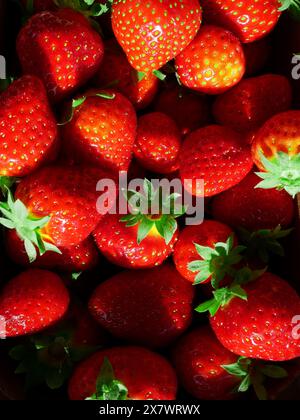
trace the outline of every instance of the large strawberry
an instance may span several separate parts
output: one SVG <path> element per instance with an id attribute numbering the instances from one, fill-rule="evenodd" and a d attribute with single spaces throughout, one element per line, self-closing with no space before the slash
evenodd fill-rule
<path id="1" fill-rule="evenodd" d="M 105 45 L 105 57 L 95 77 L 95 83 L 97 87 L 102 88 L 113 87 L 125 95 L 132 103 L 136 109 L 142 109 L 149 105 L 157 92 L 159 83 L 159 79 L 152 73 L 141 75 L 130 65 L 124 52 L 115 40 L 116 39 L 109 39 Z"/>
<path id="2" fill-rule="evenodd" d="M 300 111 L 288 111 L 276 115 L 269 119 L 260 129 L 255 136 L 252 145 L 252 153 L 255 164 L 264 172 L 258 173 L 259 177 L 264 180 L 256 186 L 262 188 L 273 188 L 284 189 L 293 196 L 300 192 L 300 130 L 299 126 L 300 118 Z"/>
<path id="3" fill-rule="evenodd" d="M 68 392 L 71 400 L 83 400 L 87 399 L 98 400 L 175 400 L 177 391 L 177 380 L 174 370 L 166 359 L 159 355 L 141 347 L 125 346 L 123 347 L 116 347 L 98 352 L 93 355 L 81 363 L 75 370 L 69 384 Z"/>
<path id="4" fill-rule="evenodd" d="M 242 80 L 238 85 L 218 97 L 214 104 L 214 115 L 217 122 L 221 124 L 226 125 L 237 131 L 245 132 L 258 129 L 267 119 L 280 112 L 285 111 L 291 108 L 292 94 L 291 87 L 288 79 L 280 75 L 270 74 L 266 74 L 261 76 Z"/>
<path id="5" fill-rule="evenodd" d="M 61 279 L 54 273 L 47 271 L 35 269 L 31 269 L 20 274 L 8 282 L 5 286 L 0 295 L 0 315 L 3 321 L 0 326 L 5 328 L 4 337 L 14 337 L 22 335 L 31 334 L 42 330 L 52 325 L 63 317 L 69 305 L 69 295 Z"/>
<path id="6" fill-rule="evenodd" d="M 283 361 L 300 357 L 300 340 L 294 332 L 295 328 L 294 319 L 300 312 L 300 298 L 294 289 L 284 280 L 271 273 L 266 272 L 255 280 L 249 281 L 242 274 L 237 276 L 235 280 L 230 286 L 213 291 L 213 299 L 200 305 L 197 309 L 198 312 L 210 311 L 210 322 L 213 329 L 221 343 L 228 349 L 238 355 L 273 361 Z"/>
<path id="7" fill-rule="evenodd" d="M 139 161 L 142 166 L 151 171 L 158 173 L 170 173 L 176 171 L 179 165 L 178 161 L 181 144 L 181 135 L 175 121 L 165 114 L 159 112 L 155 112 L 141 116 L 138 121 L 138 127 L 136 140 L 134 148 L 134 152 L 135 158 Z"/>
<path id="8" fill-rule="evenodd" d="M 52 12 L 48 11 L 37 14 L 32 17 L 20 31 L 17 42 L 17 49 L 23 72 L 40 76 L 43 80 L 51 100 L 57 102 L 64 98 L 81 86 L 93 76 L 97 70 L 102 60 L 104 51 L 103 43 L 99 35 L 90 25 L 87 19 L 82 15 L 70 9 L 62 9 Z"/>
<path id="9" fill-rule="evenodd" d="M 234 33 L 245 43 L 254 41 L 261 38 L 271 31 L 277 23 L 281 13 L 279 9 L 282 3 L 278 0 L 264 0 L 260 1 L 250 0 L 242 0 L 238 2 L 235 2 L 231 0 L 202 0 L 201 2 L 204 12 L 204 19 L 210 23 L 219 25 L 225 27 Z"/>
<path id="10" fill-rule="evenodd" d="M 217 125 L 211 125 L 197 130 L 193 132 L 187 137 L 182 146 L 180 154 L 180 174 L 182 181 L 189 192 L 197 196 L 212 196 L 224 191 L 239 183 L 251 170 L 253 165 L 250 148 L 239 134 L 226 127 Z M 201 180 L 204 180 L 204 192 L 202 186 Z"/>
<path id="11" fill-rule="evenodd" d="M 165 64 L 176 56 L 191 42 L 196 35 L 201 23 L 201 9 L 198 0 L 182 0 L 179 2 L 175 0 L 167 0 L 163 1 L 157 0 L 135 1 L 137 0 L 118 0 L 113 2 L 112 11 L 112 23 L 115 36 L 127 55 L 129 61 L 136 70 L 147 73 L 158 70 Z"/>
<path id="12" fill-rule="evenodd" d="M 56 122 L 49 105 L 47 95 L 44 87 L 41 81 L 37 78 L 33 76 L 24 76 L 11 84 L 8 88 L 0 97 L 0 136 L 1 140 L 0 149 L 0 177 L 7 176 L 18 177 L 26 175 L 35 170 L 43 163 L 52 157 L 57 144 L 57 127 Z"/>
<path id="13" fill-rule="evenodd" d="M 90 312 L 100 324 L 116 337 L 124 339 L 128 341 L 153 347 L 162 347 L 167 345 L 187 329 L 192 319 L 192 305 L 194 294 L 194 289 L 192 285 L 184 280 L 171 265 L 167 264 L 154 269 L 139 271 L 126 271 L 115 276 L 99 285 L 94 292 L 89 303 Z"/>
<path id="14" fill-rule="evenodd" d="M 294 206 L 293 199 L 284 191 L 279 191 L 275 189 L 256 189 L 255 187 L 259 182 L 259 177 L 251 172 L 241 183 L 215 197 L 212 204 L 212 209 L 213 217 L 235 228 L 241 227 L 251 231 L 255 231 L 261 229 L 273 229 L 280 225 L 284 228 L 289 227 L 293 221 L 294 211 Z"/>
<path id="15" fill-rule="evenodd" d="M 205 25 L 200 30 L 195 39 L 176 58 L 175 62 L 178 75 L 182 84 L 187 87 L 204 93 L 217 94 L 224 92 L 238 83 L 245 73 L 245 59 L 242 46 L 239 40 L 230 32 L 217 26 Z"/>
<path id="16" fill-rule="evenodd" d="M 91 90 L 85 95 L 74 100 L 71 106 L 73 107 L 72 118 L 62 128 L 63 143 L 68 155 L 74 157 L 75 161 L 81 161 L 107 168 L 115 172 L 123 170 L 127 171 L 131 160 L 136 133 L 137 122 L 136 113 L 131 103 L 122 94 L 115 91 L 110 91 L 100 92 Z"/>

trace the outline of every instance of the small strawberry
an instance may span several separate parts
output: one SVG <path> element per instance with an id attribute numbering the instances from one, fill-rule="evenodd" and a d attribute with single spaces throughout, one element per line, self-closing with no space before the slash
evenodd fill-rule
<path id="1" fill-rule="evenodd" d="M 253 164 L 250 148 L 239 134 L 224 126 L 212 125 L 197 130 L 191 133 L 184 142 L 181 149 L 179 162 L 180 166 L 180 175 L 186 189 L 194 195 L 207 197 L 215 195 L 228 189 L 237 184 L 251 171 Z M 204 180 L 204 191 L 202 191 L 201 184 L 201 180 Z"/>
<path id="2" fill-rule="evenodd" d="M 192 319 L 192 304 L 194 296 L 194 288 L 180 276 L 171 265 L 167 264 L 154 269 L 139 271 L 125 271 L 100 284 L 94 292 L 89 302 L 89 308 L 91 313 L 100 324 L 116 337 L 132 342 L 145 345 L 152 348 L 166 346 L 187 329 Z"/>
<path id="3" fill-rule="evenodd" d="M 179 166 L 178 161 L 181 144 L 181 136 L 175 121 L 165 114 L 158 112 L 153 112 L 140 117 L 138 121 L 138 127 L 136 140 L 134 148 L 134 155 L 141 165 L 150 171 L 163 174 L 175 172 Z"/>
<path id="4" fill-rule="evenodd" d="M 49 105 L 45 89 L 41 81 L 37 78 L 33 76 L 24 76 L 11 84 L 6 91 L 0 95 L 0 136 L 1 140 L 0 149 L 0 177 L 20 177 L 32 172 L 52 157 L 57 145 L 58 135 L 56 122 Z"/>
<path id="5" fill-rule="evenodd" d="M 169 115 L 177 124 L 181 131 L 181 134 L 185 136 L 196 129 L 208 124 L 209 120 L 209 112 L 207 100 L 205 96 L 188 90 L 181 87 L 176 84 L 171 84 L 159 93 L 155 105 L 155 110 Z"/>
<path id="6" fill-rule="evenodd" d="M 69 295 L 61 279 L 55 274 L 51 272 L 37 269 L 31 269 L 20 274 L 8 282 L 4 287 L 0 295 L 0 316 L 4 319 L 5 337 L 13 337 L 35 333 L 49 327 L 61 319 L 67 310 L 69 303 Z"/>
<path id="7" fill-rule="evenodd" d="M 279 191 L 275 189 L 265 189 L 255 188 L 259 181 L 259 177 L 253 173 L 251 173 L 237 185 L 215 197 L 212 204 L 212 213 L 214 218 L 235 228 L 241 227 L 251 231 L 255 231 L 261 229 L 275 229 L 279 224 L 284 228 L 288 227 L 292 224 L 294 213 L 294 206 L 293 199 L 284 191 Z"/>
<path id="8" fill-rule="evenodd" d="M 217 26 L 205 25 L 200 30 L 197 36 L 189 45 L 186 49 L 177 56 L 175 62 L 177 71 L 180 81 L 184 86 L 197 91 L 210 94 L 219 94 L 227 90 L 237 84 L 242 78 L 245 72 L 245 59 L 242 46 L 239 40 L 230 32 Z"/>
<path id="9" fill-rule="evenodd" d="M 252 143 L 252 153 L 254 162 L 263 172 L 256 174 L 264 180 L 255 187 L 259 188 L 274 188 L 283 189 L 293 196 L 300 192 L 300 131 L 299 127 L 300 119 L 300 111 L 287 111 L 276 115 L 269 119 L 260 129 L 256 134 Z"/>
<path id="10" fill-rule="evenodd" d="M 72 117 L 62 128 L 62 134 L 66 153 L 74 157 L 75 161 L 81 161 L 109 169 L 115 172 L 120 171 L 127 171 L 131 161 L 136 132 L 137 122 L 136 113 L 131 103 L 122 94 L 115 91 L 107 91 L 103 92 L 89 91 L 86 95 L 75 99 L 72 104 Z"/>
<path id="11" fill-rule="evenodd" d="M 271 42 L 270 37 L 266 37 L 257 41 L 245 44 L 243 46 L 244 53 L 246 61 L 246 77 L 254 76 L 262 72 L 267 63 L 268 63 L 272 53 L 272 46 Z"/>
<path id="12" fill-rule="evenodd" d="M 93 355 L 81 363 L 75 370 L 69 384 L 68 392 L 70 400 L 83 400 L 87 399 L 96 400 L 175 400 L 177 391 L 177 381 L 175 373 L 173 369 L 167 360 L 161 356 L 146 349 L 139 347 L 127 346 L 129 347 L 116 347 L 98 352 Z"/>
<path id="13" fill-rule="evenodd" d="M 211 315 L 210 320 L 211 325 L 217 337 L 226 348 L 234 353 L 242 356 L 274 361 L 283 361 L 300 357 L 300 341 L 293 333 L 295 316 L 300 313 L 300 299 L 297 293 L 287 282 L 273 274 L 267 272 L 261 275 L 255 280 L 244 275 L 245 272 L 243 268 L 241 272 L 230 286 L 218 289 L 213 292 L 213 299 L 200 305 L 196 310 L 201 313 L 209 310 Z"/>
<path id="14" fill-rule="evenodd" d="M 215 101 L 213 111 L 215 119 L 219 124 L 226 125 L 237 131 L 243 132 L 247 132 L 258 129 L 264 122 L 277 113 L 290 109 L 292 100 L 292 91 L 288 79 L 280 75 L 270 74 L 266 74 L 255 78 L 244 79 L 236 86 L 218 97 Z"/>
<path id="15" fill-rule="evenodd" d="M 159 81 L 157 77 L 154 74 L 150 73 L 143 75 L 139 74 L 129 63 L 126 56 L 123 51 L 114 39 L 111 39 L 105 43 L 105 57 L 95 77 L 95 85 L 100 88 L 113 87 L 118 90 L 132 102 L 136 109 L 143 109 L 151 103 L 158 89 Z"/>
<path id="16" fill-rule="evenodd" d="M 231 0 L 202 0 L 201 4 L 203 8 L 205 20 L 210 23 L 222 26 L 236 34 L 242 42 L 246 43 L 255 41 L 263 37 L 273 29 L 277 23 L 281 14 L 279 9 L 281 4 L 280 0 L 268 0 L 256 1 L 242 0 L 238 3 Z"/>
<path id="17" fill-rule="evenodd" d="M 86 83 L 96 72 L 102 60 L 104 52 L 103 42 L 97 32 L 92 29 L 87 19 L 82 15 L 70 9 L 59 9 L 61 10 L 51 12 L 47 11 L 34 15 L 20 31 L 17 42 L 17 51 L 22 67 L 24 73 L 33 74 L 42 77 L 50 98 L 53 102 L 58 102 Z"/>

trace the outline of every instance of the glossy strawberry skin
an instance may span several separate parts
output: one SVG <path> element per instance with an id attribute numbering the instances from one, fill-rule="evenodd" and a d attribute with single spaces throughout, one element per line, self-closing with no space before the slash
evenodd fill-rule
<path id="1" fill-rule="evenodd" d="M 88 237 L 95 228 L 103 215 L 97 212 L 96 204 L 98 196 L 96 189 L 97 182 L 103 178 L 109 178 L 110 175 L 97 168 L 58 166 L 45 167 L 24 179 L 18 186 L 16 192 L 15 197 L 23 202 L 33 216 L 38 217 L 50 216 L 51 218 L 47 225 L 43 229 L 42 236 L 49 239 L 58 247 L 69 247 L 76 246 Z"/>
<path id="2" fill-rule="evenodd" d="M 158 0 L 137 1 L 133 0 L 118 0 L 113 3 L 112 10 L 112 24 L 114 33 L 117 40 L 124 50 L 130 63 L 136 70 L 147 73 L 160 68 L 177 55 L 189 44 L 198 32 L 201 22 L 201 9 L 198 0 L 182 0 L 180 3 L 173 0 L 166 0 L 162 2 Z"/>
<path id="3" fill-rule="evenodd" d="M 151 171 L 158 173 L 171 173 L 175 171 L 179 168 L 179 164 L 178 160 L 181 146 L 181 135 L 175 121 L 165 114 L 157 112 L 153 112 L 140 117 L 138 121 L 138 127 L 136 140 L 134 148 L 134 156 L 139 161 L 142 166 Z"/>
<path id="4" fill-rule="evenodd" d="M 196 181 L 204 179 L 204 193 L 205 197 L 213 196 L 228 189 L 237 184 L 251 171 L 253 165 L 250 148 L 239 134 L 224 126 L 212 125 L 197 130 L 193 132 L 187 137 L 182 146 L 180 156 L 180 175 L 183 183 L 185 181 L 185 188 L 194 195 L 203 196 L 203 192 L 198 186 Z"/>
<path id="5" fill-rule="evenodd" d="M 52 12 L 47 11 L 34 15 L 20 31 L 17 42 L 17 50 L 21 65 L 24 73 L 33 74 L 41 76 L 43 80 L 50 98 L 53 102 L 57 102 L 68 96 L 75 90 L 86 83 L 96 72 L 102 60 L 104 52 L 104 48 L 102 40 L 98 33 L 91 28 L 88 21 L 81 14 L 69 9 L 62 9 Z"/>
<path id="6" fill-rule="evenodd" d="M 152 101 L 157 92 L 159 85 L 159 79 L 154 74 L 150 73 L 146 74 L 139 80 L 138 72 L 130 65 L 124 52 L 113 38 L 105 43 L 105 57 L 95 77 L 94 82 L 97 87 L 104 88 L 111 86 L 118 90 L 126 97 L 130 100 L 136 109 L 142 109 L 148 106 Z"/>
<path id="7" fill-rule="evenodd" d="M 264 166 L 261 161 L 260 157 L 260 153 L 271 160 L 280 151 L 285 153 L 290 156 L 294 156 L 300 153 L 300 111 L 288 111 L 277 114 L 265 122 L 265 123 L 256 134 L 252 143 L 252 151 L 253 159 L 258 168 L 264 170 Z"/>
<path id="8" fill-rule="evenodd" d="M 37 268 L 62 271 L 62 272 L 75 273 L 92 269 L 96 266 L 99 261 L 99 255 L 92 239 L 88 238 L 78 245 L 68 248 L 60 248 L 61 254 L 50 252 L 45 253 L 43 256 L 38 256 L 36 260 L 32 263 L 30 263 L 24 247 L 24 243 L 19 238 L 14 230 L 7 230 L 5 239 L 7 252 L 11 260 L 15 263 L 22 266 L 29 266 Z"/>
<path id="9" fill-rule="evenodd" d="M 50 108 L 46 92 L 42 83 L 36 76 L 24 76 L 14 82 L 8 88 L 0 97 L 0 136 L 1 140 L 0 149 L 0 176 L 11 176 L 22 177 L 37 169 L 42 164 L 51 158 L 58 144 L 58 134 L 55 118 Z"/>
<path id="10" fill-rule="evenodd" d="M 224 92 L 238 83 L 242 78 L 245 72 L 245 59 L 242 47 L 239 40 L 230 32 L 220 27 L 209 25 L 205 25 L 200 30 L 196 37 L 183 52 L 176 57 L 175 64 L 181 83 L 186 87 L 203 93 L 214 94 L 219 94 Z"/>
<path id="11" fill-rule="evenodd" d="M 178 271 L 184 278 L 193 283 L 195 279 L 195 274 L 188 269 L 188 264 L 193 261 L 197 260 L 201 260 L 201 258 L 197 252 L 194 243 L 207 247 L 213 247 L 217 242 L 221 242 L 225 243 L 234 232 L 226 225 L 217 221 L 205 220 L 202 224 L 193 226 L 186 226 L 180 233 L 179 238 L 176 244 L 173 257 L 176 268 Z M 205 283 L 210 282 L 209 278 Z"/>
<path id="12" fill-rule="evenodd" d="M 232 364 L 237 362 L 237 356 L 227 350 L 221 344 L 217 339 L 209 326 L 204 326 L 191 331 L 181 338 L 173 351 L 173 361 L 179 380 L 185 389 L 193 396 L 201 400 L 221 400 L 232 399 L 234 395 L 232 391 L 238 383 L 239 379 L 225 371 L 221 366 L 224 365 Z"/>
<path id="13" fill-rule="evenodd" d="M 112 365 L 116 378 L 124 384 L 128 390 L 128 398 L 134 400 L 175 400 L 177 391 L 177 381 L 175 373 L 170 364 L 161 356 L 146 349 L 139 347 L 130 346 L 126 347 L 116 347 L 98 352 L 93 355 L 84 361 L 76 368 L 70 381 L 68 391 L 70 400 L 83 400 L 91 396 L 96 390 L 96 381 L 105 357 L 109 360 Z"/>
<path id="14" fill-rule="evenodd" d="M 111 262 L 119 266 L 126 268 L 137 269 L 150 268 L 161 264 L 172 254 L 178 235 L 178 231 L 176 231 L 170 243 L 166 245 L 165 240 L 158 232 L 155 226 L 147 237 L 139 244 L 137 243 L 138 231 L 138 225 L 127 227 L 125 222 L 120 222 L 121 216 L 119 215 L 107 214 L 101 221 L 95 230 L 93 234 L 96 244 L 103 255 Z"/>
<path id="15" fill-rule="evenodd" d="M 135 343 L 145 345 L 152 348 L 166 346 L 188 328 L 192 318 L 192 303 L 194 296 L 194 288 L 180 276 L 172 266 L 168 264 L 151 270 L 135 271 L 126 271 L 117 275 L 101 284 L 94 292 L 89 302 L 89 308 L 91 313 L 100 324 L 116 337 Z"/>
<path id="16" fill-rule="evenodd" d="M 219 309 L 215 316 L 210 318 L 210 323 L 217 337 L 226 348 L 234 353 L 242 356 L 275 361 L 280 361 L 289 360 L 300 356 L 300 340 L 295 338 L 292 334 L 295 327 L 293 323 L 293 318 L 300 313 L 300 299 L 295 290 L 285 281 L 273 274 L 269 273 L 265 273 L 258 279 L 243 286 L 246 292 L 248 297 L 247 301 L 237 298 L 232 299 L 225 307 Z"/>
<path id="17" fill-rule="evenodd" d="M 4 288 L 0 296 L 0 314 L 6 321 L 6 337 L 13 337 L 20 336 L 37 332 L 49 327 L 62 318 L 68 308 L 69 302 L 69 295 L 61 279 L 54 273 L 47 271 L 35 269 L 31 269 L 22 273 L 8 282 Z"/>
<path id="18" fill-rule="evenodd" d="M 220 124 L 226 125 L 237 131 L 246 132 L 258 129 L 264 122 L 277 113 L 285 111 L 291 108 L 292 100 L 292 93 L 289 81 L 284 76 L 272 74 L 266 74 L 255 78 L 244 79 L 236 86 L 218 97 L 215 102 L 213 111 L 216 121 Z"/>
<path id="19" fill-rule="evenodd" d="M 115 91 L 104 91 L 109 95 L 115 95 L 112 99 L 103 98 L 95 95 L 97 91 L 88 92 L 86 101 L 75 110 L 72 120 L 62 128 L 62 135 L 67 155 L 74 157 L 75 161 L 83 162 L 105 168 L 115 172 L 122 171 L 127 171 L 131 161 L 134 143 L 136 134 L 137 122 L 136 113 L 131 103 L 121 94 Z"/>
<path id="20" fill-rule="evenodd" d="M 292 223 L 294 215 L 294 203 L 292 197 L 283 190 L 254 188 L 260 181 L 259 177 L 251 172 L 241 183 L 215 197 L 212 204 L 212 211 L 213 217 L 235 228 L 242 227 L 250 231 L 254 231 L 262 229 L 273 229 L 280 225 L 284 228 L 289 227 Z"/>
<path id="21" fill-rule="evenodd" d="M 246 43 L 255 41 L 263 37 L 273 29 L 277 22 L 281 14 L 279 10 L 281 3 L 277 0 L 267 0 L 250 2 L 247 0 L 243 0 L 238 3 L 232 0 L 202 0 L 201 4 L 203 8 L 205 21 L 210 23 L 222 26 L 236 34 L 242 42 Z"/>

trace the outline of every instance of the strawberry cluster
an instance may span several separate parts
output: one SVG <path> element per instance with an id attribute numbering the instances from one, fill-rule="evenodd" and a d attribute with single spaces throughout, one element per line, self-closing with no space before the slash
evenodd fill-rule
<path id="1" fill-rule="evenodd" d="M 6 340 L 11 358 L 19 362 L 16 372 L 23 374 L 28 393 L 42 385 L 72 400 L 172 400 L 189 397 L 211 400 L 239 398 L 239 392 L 255 393 L 260 400 L 278 396 L 272 391 L 274 378 L 288 384 L 300 365 L 300 298 L 288 272 L 288 259 L 283 254 L 291 242 L 296 218 L 297 196 L 300 192 L 300 113 L 289 76 L 278 71 L 271 52 L 273 40 L 290 18 L 286 9 L 297 15 L 299 2 L 286 0 L 107 0 L 23 0 L 24 23 L 17 36 L 16 47 L 20 71 L 0 95 L 0 222 L 3 232 L 0 278 L 0 337 Z M 177 192 L 165 196 L 149 179 L 177 181 L 194 200 L 205 204 L 204 220 L 191 225 L 185 215 L 188 209 Z M 124 191 L 117 187 L 121 171 L 130 180 L 143 179 L 143 189 Z M 105 179 L 116 185 L 115 191 L 106 192 L 99 212 L 99 192 Z M 125 214 L 115 210 L 125 198 Z M 155 200 L 159 206 L 152 212 Z"/>

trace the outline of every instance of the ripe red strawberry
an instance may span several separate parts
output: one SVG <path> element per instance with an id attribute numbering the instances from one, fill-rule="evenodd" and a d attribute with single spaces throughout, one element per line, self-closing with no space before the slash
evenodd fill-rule
<path id="1" fill-rule="evenodd" d="M 171 173 L 177 170 L 179 166 L 178 160 L 181 144 L 181 136 L 177 126 L 174 120 L 165 114 L 159 112 L 155 112 L 141 116 L 138 121 L 138 127 L 136 140 L 134 148 L 134 155 L 141 165 L 147 169 L 154 172 L 163 174 L 166 173 Z"/>
<path id="2" fill-rule="evenodd" d="M 270 74 L 267 74 L 253 78 L 244 79 L 236 86 L 218 97 L 215 102 L 213 110 L 216 121 L 221 124 L 226 125 L 237 131 L 246 132 L 257 129 L 269 118 L 278 113 L 290 109 L 292 100 L 292 91 L 288 79 L 280 75 Z"/>
<path id="3" fill-rule="evenodd" d="M 231 0 L 202 0 L 201 2 L 204 12 L 204 17 L 207 22 L 225 27 L 235 33 L 243 43 L 252 42 L 261 38 L 271 31 L 277 23 L 281 13 L 279 9 L 282 3 L 278 0 L 266 0 L 249 2 L 249 0 L 243 0 L 237 3 Z"/>
<path id="4" fill-rule="evenodd" d="M 23 176 L 35 170 L 43 163 L 51 158 L 55 150 L 57 143 L 57 127 L 56 122 L 49 105 L 45 89 L 41 81 L 37 78 L 33 76 L 25 76 L 12 83 L 0 97 L 0 136 L 1 140 L 0 149 L 0 176 Z"/>
<path id="5" fill-rule="evenodd" d="M 231 399 L 234 397 L 233 390 L 241 380 L 237 377 L 228 373 L 222 366 L 232 364 L 237 362 L 238 356 L 230 352 L 222 346 L 213 333 L 209 326 L 204 326 L 192 331 L 180 339 L 173 352 L 173 360 L 176 372 L 181 383 L 186 390 L 193 396 L 202 400 L 220 400 Z"/>
<path id="6" fill-rule="evenodd" d="M 226 348 L 238 355 L 260 359 L 276 361 L 289 360 L 300 356 L 300 340 L 293 333 L 295 328 L 294 319 L 300 312 L 300 298 L 294 289 L 284 280 L 271 273 L 264 273 L 260 277 L 245 284 L 242 276 L 229 287 L 216 290 L 212 300 L 201 305 L 197 309 L 198 313 L 209 310 L 211 314 L 210 323 L 217 337 Z"/>
<path id="7" fill-rule="evenodd" d="M 61 279 L 54 273 L 47 271 L 35 269 L 31 269 L 22 273 L 8 282 L 4 287 L 0 296 L 0 315 L 5 321 L 5 332 L 6 337 L 14 337 L 22 335 L 31 334 L 42 330 L 52 325 L 63 317 L 69 305 L 69 295 Z"/>
<path id="8" fill-rule="evenodd" d="M 194 288 L 180 276 L 178 272 L 171 265 L 167 264 L 154 269 L 139 271 L 125 271 L 100 284 L 93 293 L 89 303 L 90 312 L 100 324 L 116 337 L 132 342 L 145 345 L 149 347 L 162 347 L 167 345 L 187 329 L 192 319 L 192 304 L 194 296 Z"/>
<path id="9" fill-rule="evenodd" d="M 229 237 L 234 235 L 233 231 L 227 226 L 217 221 L 205 220 L 202 224 L 193 226 L 186 226 L 180 233 L 178 241 L 175 246 L 174 255 L 174 261 L 176 268 L 183 277 L 191 282 L 199 283 L 208 282 L 213 278 L 221 274 L 226 274 L 226 270 L 230 268 L 233 262 L 235 263 L 239 261 L 232 260 L 232 248 L 233 244 L 228 248 L 226 253 L 221 255 L 216 251 L 213 253 L 208 251 L 215 249 L 216 245 L 221 246 L 222 250 L 226 249 L 225 245 Z M 202 261 L 201 265 L 201 269 L 196 271 L 190 264 L 195 262 L 196 259 Z M 199 251 L 203 256 L 199 257 Z"/>
<path id="10" fill-rule="evenodd" d="M 242 227 L 250 231 L 255 231 L 261 229 L 273 229 L 280 225 L 284 228 L 289 227 L 293 221 L 294 211 L 294 206 L 293 199 L 284 191 L 279 191 L 275 189 L 256 189 L 255 187 L 259 182 L 259 177 L 251 172 L 241 183 L 215 197 L 212 204 L 212 209 L 213 217 L 235 228 Z"/>
<path id="11" fill-rule="evenodd" d="M 147 73 L 157 70 L 174 58 L 193 40 L 199 29 L 201 22 L 201 9 L 198 0 L 183 0 L 179 2 L 172 0 L 166 0 L 162 2 L 159 0 L 149 0 L 137 3 L 135 0 L 118 0 L 113 3 L 112 10 L 112 23 L 115 36 L 127 55 L 129 61 L 136 70 Z"/>
<path id="12" fill-rule="evenodd" d="M 69 398 L 72 400 L 82 400 L 86 399 L 103 400 L 119 400 L 123 399 L 138 400 L 175 400 L 177 391 L 177 381 L 175 373 L 170 364 L 161 356 L 146 349 L 139 347 L 127 346 L 129 347 L 116 347 L 98 352 L 93 355 L 79 365 L 75 370 L 69 384 Z"/>
<path id="13" fill-rule="evenodd" d="M 260 129 L 256 134 L 252 143 L 252 152 L 254 163 L 264 172 L 257 174 L 264 180 L 256 187 L 265 188 L 275 188 L 284 189 L 293 196 L 300 192 L 300 131 L 299 127 L 300 119 L 300 111 L 288 111 L 276 115 L 269 119 Z"/>
<path id="14" fill-rule="evenodd" d="M 156 100 L 155 106 L 155 110 L 169 115 L 177 124 L 181 131 L 181 134 L 185 136 L 194 130 L 208 124 L 209 120 L 209 113 L 208 104 L 205 96 L 188 90 L 181 87 L 176 84 L 171 84 L 160 92 Z"/>
<path id="15" fill-rule="evenodd" d="M 245 72 L 245 59 L 242 46 L 239 40 L 230 32 L 217 26 L 205 25 L 200 30 L 195 39 L 191 42 L 187 48 L 177 56 L 175 62 L 178 75 L 182 84 L 187 87 L 204 93 L 215 94 L 219 94 L 227 90 L 237 84 L 242 78 Z"/>
<path id="16" fill-rule="evenodd" d="M 97 165 L 115 171 L 127 171 L 131 161 L 134 142 L 136 134 L 137 120 L 135 111 L 131 103 L 121 94 L 115 91 L 107 91 L 103 92 L 89 91 L 86 95 L 74 101 L 79 103 L 73 111 L 72 120 L 62 127 L 62 133 L 67 154 L 72 156 L 75 160 Z"/>
<path id="17" fill-rule="evenodd" d="M 180 154 L 180 175 L 182 180 L 185 184 L 185 188 L 194 195 L 207 197 L 215 195 L 232 187 L 240 182 L 251 170 L 253 165 L 250 148 L 239 134 L 224 126 L 212 125 L 197 130 L 193 132 L 187 137 L 182 146 Z M 204 180 L 204 193 L 202 190 L 200 180 Z"/>
<path id="18" fill-rule="evenodd" d="M 95 77 L 95 83 L 97 87 L 102 88 L 113 87 L 118 90 L 130 100 L 136 109 L 142 109 L 150 104 L 158 90 L 159 80 L 154 74 L 150 73 L 141 76 L 129 63 L 126 56 L 123 51 L 114 39 L 111 39 L 105 43 L 105 57 Z"/>
<path id="19" fill-rule="evenodd" d="M 62 271 L 72 273 L 76 273 L 92 269 L 96 266 L 99 261 L 99 255 L 92 239 L 88 238 L 79 244 L 69 248 L 60 248 L 61 254 L 50 251 L 41 256 L 38 256 L 36 260 L 32 263 L 28 260 L 28 256 L 24 247 L 24 243 L 18 236 L 15 230 L 6 230 L 6 246 L 7 252 L 11 260 L 15 263 L 22 266 L 28 266 L 30 265 L 38 268 Z"/>
<path id="20" fill-rule="evenodd" d="M 101 38 L 96 31 L 92 29 L 87 19 L 82 15 L 70 9 L 62 9 L 52 12 L 44 12 L 34 15 L 21 30 L 17 42 L 17 51 L 22 67 L 24 73 L 34 74 L 43 78 L 43 80 L 51 100 L 56 102 L 66 97 L 79 87 L 85 84 L 96 72 L 103 58 L 104 48 Z"/>
<path id="21" fill-rule="evenodd" d="M 245 44 L 243 46 L 244 53 L 246 61 L 246 76 L 253 76 L 261 73 L 264 68 L 269 61 L 272 53 L 272 46 L 271 41 L 269 37 L 265 37 L 257 41 Z"/>

